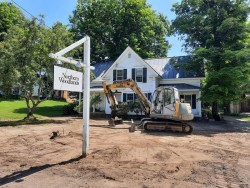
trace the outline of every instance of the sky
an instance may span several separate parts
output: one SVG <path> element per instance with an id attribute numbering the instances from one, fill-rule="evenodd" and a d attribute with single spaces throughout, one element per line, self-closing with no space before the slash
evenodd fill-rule
<path id="1" fill-rule="evenodd" d="M 24 9 L 30 13 L 34 16 L 37 17 L 41 14 L 45 16 L 45 22 L 47 26 L 51 27 L 56 21 L 60 21 L 64 24 L 69 24 L 69 16 L 72 15 L 72 12 L 75 8 L 77 1 L 78 0 L 0 0 L 0 2 L 14 2 L 21 6 Z M 147 0 L 147 1 L 152 7 L 156 12 L 164 14 L 168 19 L 171 22 L 175 17 L 175 15 L 171 10 L 172 5 L 177 2 L 179 2 L 182 0 Z M 182 46 L 183 42 L 179 40 L 178 41 L 178 37 L 170 36 L 172 37 L 167 37 L 167 39 L 171 45 L 172 46 L 170 50 L 168 52 L 168 57 L 185 55 L 186 53 L 182 50 Z M 32 17 L 28 14 L 23 10 L 23 11 L 27 17 L 31 18 Z"/>

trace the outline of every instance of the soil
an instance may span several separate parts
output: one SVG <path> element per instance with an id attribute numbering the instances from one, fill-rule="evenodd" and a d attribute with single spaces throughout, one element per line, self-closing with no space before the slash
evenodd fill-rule
<path id="1" fill-rule="evenodd" d="M 64 117 L 55 119 L 59 122 L 54 124 L 34 125 L 26 125 L 14 127 L 0 127 L 0 186 L 5 187 L 99 187 L 138 187 L 142 188 L 155 187 L 239 187 L 250 187 L 250 123 L 242 122 L 232 119 L 222 122 L 192 122 L 194 130 L 190 136 L 181 133 L 161 132 L 151 132 L 137 131 L 129 134 L 129 122 L 109 128 L 107 120 L 90 120 L 90 146 L 89 153 L 86 158 L 81 158 L 82 146 L 82 119 L 74 117 Z M 53 137 L 53 132 L 57 134 Z"/>

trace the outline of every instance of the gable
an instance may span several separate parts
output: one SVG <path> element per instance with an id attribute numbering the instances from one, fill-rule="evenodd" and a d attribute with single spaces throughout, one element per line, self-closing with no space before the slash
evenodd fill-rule
<path id="1" fill-rule="evenodd" d="M 135 52 L 134 51 L 132 48 L 128 47 L 124 50 L 124 51 L 118 58 L 111 66 L 103 75 L 102 77 L 104 77 L 108 75 L 109 74 L 111 74 L 114 69 L 124 69 L 131 68 L 129 69 L 136 68 L 143 68 L 143 67 L 147 68 L 147 71 L 151 73 L 154 77 L 159 76 L 159 74 L 148 64 Z"/>

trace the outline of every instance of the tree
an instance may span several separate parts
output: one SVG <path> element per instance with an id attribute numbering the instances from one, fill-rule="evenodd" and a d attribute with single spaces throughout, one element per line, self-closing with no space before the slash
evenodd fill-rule
<path id="1" fill-rule="evenodd" d="M 247 30 L 246 32 L 247 38 L 245 42 L 246 47 L 249 48 L 250 48 L 250 22 L 249 20 L 246 24 Z"/>
<path id="2" fill-rule="evenodd" d="M 0 68 L 0 72 L 1 74 L 0 79 L 5 81 L 2 87 L 7 91 L 16 86 L 21 89 L 21 94 L 25 99 L 28 111 L 26 119 L 34 119 L 33 113 L 38 105 L 49 97 L 53 91 L 52 85 L 53 71 L 53 66 L 56 62 L 47 56 L 49 53 L 58 51 L 71 43 L 71 35 L 67 30 L 67 28 L 60 23 L 56 23 L 51 29 L 47 29 L 42 19 L 34 19 L 30 21 L 26 20 L 23 24 L 9 28 L 4 41 L 3 46 L 0 50 L 0 54 L 3 55 L 1 60 L 4 66 Z M 38 92 L 37 97 L 34 97 L 34 87 L 36 87 Z"/>
<path id="3" fill-rule="evenodd" d="M 218 103 L 227 103 L 240 100 L 245 91 L 244 84 L 249 77 L 250 68 L 249 63 L 249 57 L 250 51 L 246 44 L 247 30 L 246 23 L 249 12 L 249 5 L 246 0 L 183 0 L 180 4 L 176 4 L 172 7 L 177 16 L 173 23 L 173 30 L 175 34 L 180 34 L 185 41 L 186 50 L 192 54 L 195 55 L 196 59 L 205 60 L 200 62 L 205 65 L 206 76 L 202 90 L 202 100 L 212 103 L 212 112 L 214 117 L 218 117 Z"/>
<path id="4" fill-rule="evenodd" d="M 72 28 L 71 29 L 75 34 L 76 39 L 82 38 L 86 35 L 91 36 L 91 57 L 93 61 L 115 60 L 124 50 L 128 46 L 130 46 L 143 58 L 166 56 L 169 46 L 168 42 L 165 40 L 169 30 L 169 24 L 166 17 L 160 14 L 156 14 L 146 2 L 146 0 L 95 0 L 97 1 L 89 0 L 78 0 L 77 6 L 70 20 Z"/>
<path id="5" fill-rule="evenodd" d="M 24 20 L 25 22 L 25 18 L 22 12 L 16 7 L 11 3 L 7 2 L 0 2 L 0 42 L 3 41 L 4 36 L 7 32 L 9 28 L 13 26 L 23 22 Z"/>
<path id="6" fill-rule="evenodd" d="M 4 55 L 2 52 L 4 51 L 4 38 L 9 28 L 16 25 L 21 24 L 26 20 L 22 12 L 16 7 L 11 3 L 5 2 L 0 2 L 0 57 L 0 67 L 5 70 L 3 70 L 4 74 L 6 71 L 10 73 L 8 77 L 10 81 L 15 77 L 15 71 L 12 71 L 11 65 L 9 64 L 4 65 L 3 63 Z M 2 85 L 1 90 L 5 90 L 10 87 L 10 82 L 4 82 L 4 87 L 0 78 L 0 85 Z"/>

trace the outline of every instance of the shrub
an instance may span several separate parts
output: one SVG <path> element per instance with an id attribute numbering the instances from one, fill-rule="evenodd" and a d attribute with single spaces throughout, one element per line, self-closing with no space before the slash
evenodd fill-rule
<path id="1" fill-rule="evenodd" d="M 12 94 L 8 95 L 3 95 L 5 94 L 1 95 L 1 97 L 7 100 L 19 100 L 23 98 L 19 95 Z"/>
<path id="2" fill-rule="evenodd" d="M 140 103 L 138 100 L 133 101 L 135 102 L 129 104 L 129 107 L 131 112 L 135 112 L 137 116 L 140 112 L 142 115 L 142 111 Z"/>
<path id="3" fill-rule="evenodd" d="M 128 113 L 130 109 L 130 108 L 129 104 L 122 102 L 120 102 L 117 107 L 119 109 L 115 110 L 112 110 L 112 112 L 114 112 L 116 116 L 124 118 L 127 118 Z"/>
<path id="4" fill-rule="evenodd" d="M 75 110 L 77 103 L 70 103 L 66 105 L 64 105 L 62 111 L 63 109 L 63 115 L 71 115 L 79 113 Z"/>

